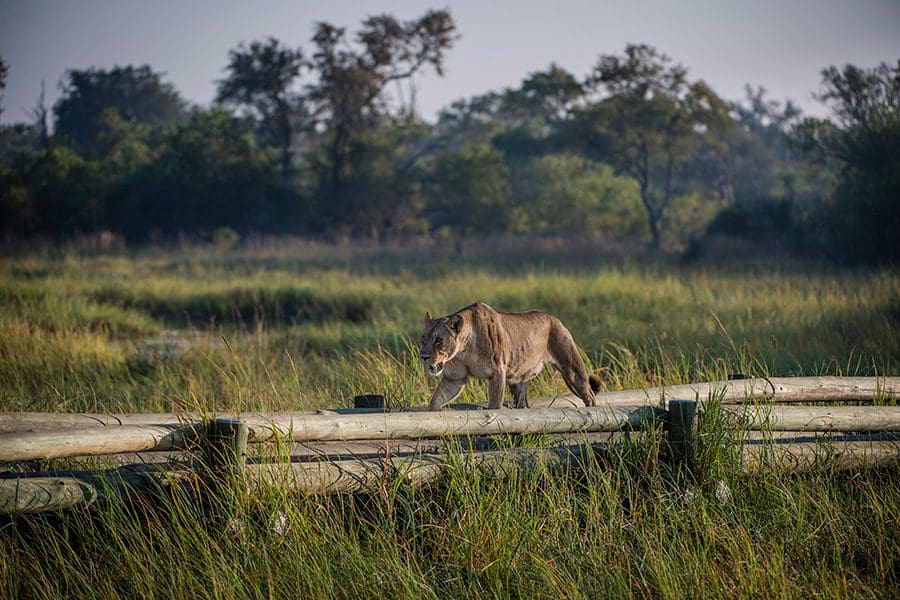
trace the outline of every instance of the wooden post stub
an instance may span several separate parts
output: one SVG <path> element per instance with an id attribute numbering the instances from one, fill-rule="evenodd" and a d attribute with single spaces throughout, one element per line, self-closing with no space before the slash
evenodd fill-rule
<path id="1" fill-rule="evenodd" d="M 205 443 L 203 450 L 203 459 L 207 467 L 213 472 L 231 469 L 238 469 L 246 466 L 247 448 L 249 433 L 249 425 L 241 420 L 220 418 L 209 422 L 206 430 Z"/>
<path id="2" fill-rule="evenodd" d="M 696 401 L 690 400 L 670 400 L 668 406 L 668 441 L 670 450 L 675 460 L 690 467 L 694 465 L 694 457 L 696 442 Z"/>
<path id="3" fill-rule="evenodd" d="M 358 395 L 353 398 L 354 408 L 359 409 L 366 408 L 383 409 L 385 406 L 385 399 L 383 395 L 377 394 L 364 394 L 362 395 Z"/>

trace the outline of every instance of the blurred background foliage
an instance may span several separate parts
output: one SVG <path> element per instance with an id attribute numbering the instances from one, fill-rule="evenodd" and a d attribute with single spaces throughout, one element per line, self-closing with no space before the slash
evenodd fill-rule
<path id="1" fill-rule="evenodd" d="M 727 101 L 682 65 L 647 44 L 628 45 L 621 54 L 601 55 L 587 75 L 572 74 L 555 64 L 529 74 L 520 85 L 455 102 L 429 123 L 416 112 L 414 76 L 426 72 L 441 74 L 458 32 L 449 12 L 436 9 L 408 22 L 384 14 L 366 19 L 355 33 L 326 23 L 318 24 L 308 45 L 294 49 L 273 38 L 240 45 L 229 53 L 213 106 L 192 106 L 149 65 L 68 70 L 58 102 L 48 108 L 42 91 L 28 121 L 0 128 L 0 235 L 7 245 L 94 237 L 130 244 L 229 239 L 232 245 L 247 235 L 297 235 L 325 240 L 418 238 L 463 239 L 493 235 L 575 235 L 621 241 L 698 258 L 749 248 L 846 262 L 897 263 L 900 185 L 900 63 L 824 68 L 818 99 L 831 108 L 831 119 L 806 118 L 792 102 L 772 100 L 763 88 L 748 86 L 745 99 Z M 0 59 L 0 87 L 11 67 Z"/>

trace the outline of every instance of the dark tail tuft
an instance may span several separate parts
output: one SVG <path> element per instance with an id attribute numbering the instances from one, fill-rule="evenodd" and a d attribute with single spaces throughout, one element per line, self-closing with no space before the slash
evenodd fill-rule
<path id="1" fill-rule="evenodd" d="M 589 376 L 589 384 L 592 392 L 596 394 L 600 390 L 602 385 L 602 381 L 600 377 L 594 373 Z"/>

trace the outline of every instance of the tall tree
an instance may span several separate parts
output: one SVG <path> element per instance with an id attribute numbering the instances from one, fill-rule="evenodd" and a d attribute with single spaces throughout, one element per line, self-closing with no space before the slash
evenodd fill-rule
<path id="1" fill-rule="evenodd" d="M 562 234 L 602 234 L 614 236 L 646 234 L 646 226 L 636 181 L 629 177 L 614 175 L 612 167 L 569 153 L 546 155 L 530 160 L 520 176 L 513 179 L 517 203 L 513 210 L 518 213 L 516 226 L 525 231 Z"/>
<path id="2" fill-rule="evenodd" d="M 50 135 L 49 128 L 49 110 L 46 103 L 45 96 L 45 85 L 43 79 L 41 82 L 41 91 L 33 109 L 30 112 L 35 130 L 38 134 L 41 148 L 45 149 L 48 147 Z"/>
<path id="3" fill-rule="evenodd" d="M 344 201 L 344 185 L 349 175 L 350 157 L 359 138 L 376 125 L 387 109 L 386 87 L 392 83 L 408 79 L 429 65 L 439 75 L 443 75 L 445 51 L 450 48 L 456 38 L 454 21 L 446 10 L 428 12 L 418 19 L 402 22 L 387 14 L 369 17 L 355 37 L 355 45 L 348 41 L 345 29 L 325 23 L 318 23 L 313 39 L 316 49 L 310 61 L 317 80 L 308 87 L 307 96 L 314 106 L 318 126 L 325 134 L 325 147 L 322 158 L 316 162 L 323 194 L 339 204 Z"/>
<path id="4" fill-rule="evenodd" d="M 97 137 L 102 129 L 101 115 L 108 108 L 115 108 L 127 123 L 142 124 L 156 128 L 182 122 L 187 118 L 186 103 L 171 84 L 162 81 L 162 74 L 155 72 L 147 65 L 136 67 L 130 65 L 106 70 L 92 68 L 85 70 L 68 70 L 62 89 L 62 95 L 53 107 L 56 134 L 70 138 L 79 150 L 88 154 L 97 152 Z"/>
<path id="5" fill-rule="evenodd" d="M 236 117 L 219 107 L 208 110 L 194 110 L 188 122 L 167 132 L 160 153 L 136 169 L 115 191 L 115 202 L 111 204 L 111 218 L 116 227 L 131 239 L 145 240 L 155 234 L 170 237 L 183 233 L 207 233 L 219 227 L 230 227 L 239 231 L 285 231 L 291 216 L 285 208 L 273 206 L 272 177 L 274 170 L 268 153 L 257 144 L 251 120 Z M 127 141 L 115 139 L 120 147 Z"/>
<path id="6" fill-rule="evenodd" d="M 3 104 L 3 91 L 5 90 L 9 69 L 8 65 L 0 54 L 0 115 L 1 117 L 4 109 Z"/>
<path id="7" fill-rule="evenodd" d="M 747 85 L 744 100 L 731 103 L 732 115 L 735 125 L 720 136 L 725 147 L 701 144 L 691 168 L 695 178 L 719 182 L 720 196 L 728 202 L 710 225 L 709 233 L 757 240 L 779 238 L 800 248 L 803 242 L 794 230 L 819 203 L 823 193 L 828 188 L 827 173 L 791 150 L 791 130 L 800 121 L 801 111 L 790 100 L 782 102 L 770 98 L 763 87 L 752 87 Z"/>
<path id="8" fill-rule="evenodd" d="M 900 263 L 900 248 L 895 241 L 900 224 L 900 61 L 893 65 L 884 63 L 870 70 L 847 64 L 843 69 L 832 66 L 822 72 L 824 89 L 818 98 L 832 107 L 835 122 L 807 119 L 797 129 L 798 137 L 807 150 L 811 150 L 836 167 L 838 180 L 827 224 L 829 242 L 827 246 L 837 258 L 854 261 Z"/>
<path id="9" fill-rule="evenodd" d="M 229 62 L 226 77 L 218 82 L 217 102 L 246 107 L 253 111 L 260 124 L 265 139 L 279 149 L 282 186 L 289 187 L 293 158 L 293 141 L 297 123 L 303 116 L 303 99 L 297 87 L 303 69 L 306 65 L 301 49 L 286 48 L 276 39 L 270 38 L 264 42 L 255 41 L 248 46 L 242 45 L 229 53 Z"/>
<path id="10" fill-rule="evenodd" d="M 438 157 L 434 166 L 434 182 L 431 201 L 428 209 L 430 222 L 436 227 L 446 226 L 460 234 L 464 235 L 494 231 L 504 231 L 510 227 L 512 215 L 507 206 L 511 195 L 510 174 L 502 153 L 492 146 L 485 144 L 466 146 L 456 152 L 447 152 Z"/>
<path id="11" fill-rule="evenodd" d="M 676 172 L 692 155 L 701 139 L 715 131 L 730 126 L 729 108 L 703 80 L 689 81 L 686 67 L 672 63 L 670 58 L 649 45 L 628 45 L 623 55 L 602 55 L 588 81 L 588 85 L 600 92 L 600 99 L 579 112 L 578 122 L 588 147 L 601 158 L 609 160 L 621 171 L 637 178 L 654 248 L 659 248 L 668 211 L 675 197 Z"/>
<path id="12" fill-rule="evenodd" d="M 558 132 L 569 122 L 578 101 L 583 97 L 584 87 L 572 74 L 555 64 L 551 64 L 545 71 L 534 72 L 524 79 L 520 87 L 506 90 L 495 116 L 505 129 L 493 137 L 492 143 L 502 150 L 510 162 L 517 162 L 558 150 Z"/>

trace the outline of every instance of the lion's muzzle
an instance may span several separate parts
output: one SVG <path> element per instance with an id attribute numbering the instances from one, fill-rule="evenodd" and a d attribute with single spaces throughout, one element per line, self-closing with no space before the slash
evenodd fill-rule
<path id="1" fill-rule="evenodd" d="M 420 357 L 423 362 L 425 366 L 427 371 L 433 376 L 437 377 L 441 375 L 443 371 L 443 362 L 431 362 L 431 355 L 421 355 Z"/>

